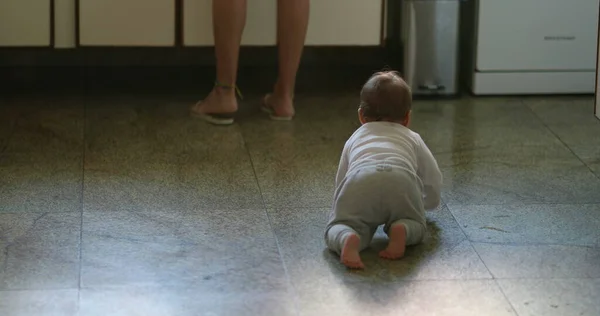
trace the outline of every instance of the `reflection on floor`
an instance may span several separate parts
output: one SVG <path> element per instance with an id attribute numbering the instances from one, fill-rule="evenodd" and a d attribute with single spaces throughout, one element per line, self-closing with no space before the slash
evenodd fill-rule
<path id="1" fill-rule="evenodd" d="M 2 99 L 0 111 L 0 315 L 142 315 L 146 316 L 231 315 L 600 315 L 600 122 L 594 117 L 592 97 L 480 98 L 415 102 L 412 127 L 423 136 L 437 158 L 445 176 L 444 207 L 428 215 L 431 233 L 424 244 L 410 249 L 406 258 L 397 262 L 378 261 L 376 252 L 386 242 L 382 234 L 364 255 L 367 270 L 348 273 L 324 247 L 322 235 L 332 195 L 333 178 L 343 143 L 356 127 L 357 92 L 297 95 L 298 116 L 294 122 L 271 122 L 258 111 L 259 96 L 245 98 L 238 124 L 230 127 L 213 127 L 187 117 L 187 107 L 197 96 L 129 95 L 98 97 L 14 97 Z"/>

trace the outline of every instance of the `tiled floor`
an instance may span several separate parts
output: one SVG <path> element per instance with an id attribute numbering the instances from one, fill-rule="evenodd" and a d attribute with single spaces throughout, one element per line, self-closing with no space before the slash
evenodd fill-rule
<path id="1" fill-rule="evenodd" d="M 0 316 L 91 315 L 129 316 L 246 315 L 502 315 L 539 316 L 600 315 L 600 121 L 593 117 L 592 97 L 476 98 L 415 102 L 413 128 L 423 136 L 437 158 L 445 176 L 444 207 L 429 214 L 430 234 L 425 243 L 410 249 L 406 258 L 397 262 L 380 261 L 375 254 L 385 243 L 381 233 L 364 257 L 368 268 L 362 272 L 347 272 L 324 247 L 322 235 L 332 195 L 333 180 L 342 144 L 356 127 L 357 92 L 301 95 L 297 96 L 298 116 L 294 122 L 271 122 L 257 111 L 259 96 L 246 98 L 239 123 L 230 127 L 213 127 L 187 117 L 187 106 L 196 100 L 194 95 L 154 95 L 10 97 L 1 100 L 0 113 Z"/>

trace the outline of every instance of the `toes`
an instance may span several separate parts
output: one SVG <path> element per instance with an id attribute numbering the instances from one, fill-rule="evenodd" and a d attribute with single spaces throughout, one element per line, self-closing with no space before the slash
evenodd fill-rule
<path id="1" fill-rule="evenodd" d="M 364 264 L 362 262 L 358 261 L 343 261 L 343 264 L 347 267 L 353 269 L 362 269 L 364 268 Z"/>
<path id="2" fill-rule="evenodd" d="M 404 255 L 400 253 L 396 253 L 386 250 L 384 250 L 380 252 L 379 255 L 381 258 L 388 259 L 392 260 L 401 258 Z"/>

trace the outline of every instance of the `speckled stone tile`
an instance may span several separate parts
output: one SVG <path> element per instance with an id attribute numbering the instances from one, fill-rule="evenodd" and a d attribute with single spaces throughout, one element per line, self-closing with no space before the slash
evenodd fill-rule
<path id="1" fill-rule="evenodd" d="M 0 154 L 4 151 L 13 132 L 18 116 L 18 110 L 14 107 L 9 105 L 6 100 L 0 99 Z"/>
<path id="2" fill-rule="evenodd" d="M 82 158 L 75 157 L 59 159 L 49 158 L 45 160 L 36 160 L 28 161 L 28 158 L 22 158 L 23 154 L 5 154 L 0 157 L 0 202 L 0 213 L 7 212 L 38 212 L 36 213 L 81 211 L 82 183 Z"/>
<path id="3" fill-rule="evenodd" d="M 211 162 L 207 162 L 192 164 L 175 164 L 155 163 L 137 164 L 133 161 L 129 164 L 104 165 L 86 169 L 84 191 L 84 208 L 102 211 L 118 211 L 130 208 L 142 208 L 148 210 L 165 211 L 187 209 L 214 209 L 255 208 L 263 206 L 259 188 L 254 177 L 249 159 L 240 156 L 227 159 L 215 159 Z"/>
<path id="4" fill-rule="evenodd" d="M 102 212 L 88 211 L 84 212 L 82 251 L 82 287 L 141 285 L 179 285 L 194 286 L 214 294 L 245 291 L 273 291 L 285 289 L 287 285 L 283 265 L 279 255 L 273 234 L 269 227 L 268 219 L 264 210 L 202 210 L 185 212 L 177 211 L 154 211 L 142 209 L 116 212 Z"/>
<path id="5" fill-rule="evenodd" d="M 256 293 L 249 292 L 245 293 L 234 293 L 219 295 L 214 295 L 209 289 L 189 287 L 182 288 L 172 287 L 122 287 L 110 289 L 83 289 L 81 293 L 81 301 L 80 316 L 102 316 L 106 315 L 123 316 L 139 315 L 150 316 L 192 316 L 205 315 L 242 316 L 246 315 L 251 316 L 257 315 L 274 316 L 296 315 L 294 300 L 292 296 L 284 292 Z"/>
<path id="6" fill-rule="evenodd" d="M 598 124 L 598 120 L 594 115 L 594 96 L 570 96 L 560 97 L 556 97 L 536 97 L 523 99 L 523 102 L 545 123 L 549 125 L 568 125 L 572 126 L 579 125 L 594 125 Z"/>
<path id="7" fill-rule="evenodd" d="M 591 246 L 600 246 L 600 204 L 564 204 L 556 205 L 539 204 L 535 205 L 458 205 L 448 206 L 471 241 L 483 242 L 531 244 L 557 244 Z"/>
<path id="8" fill-rule="evenodd" d="M 74 290 L 57 290 L 35 291 L 0 291 L 0 315 L 7 316 L 78 316 L 78 290 Z"/>
<path id="9" fill-rule="evenodd" d="M 413 100 L 411 127 L 418 131 L 423 130 L 431 130 L 451 128 L 458 128 L 463 125 L 473 127 L 482 128 L 486 126 L 490 127 L 509 126 L 515 127 L 527 123 L 536 126 L 540 125 L 536 118 L 535 114 L 526 106 L 520 98 L 500 97 L 472 97 L 467 96 L 458 99 L 440 100 L 433 100 L 419 99 Z"/>
<path id="10" fill-rule="evenodd" d="M 371 247 L 361 254 L 367 268 L 363 271 L 349 272 L 340 262 L 336 255 L 327 250 L 323 238 L 327 218 L 328 210 L 324 209 L 274 209 L 269 211 L 287 269 L 293 284 L 299 288 L 317 286 L 338 286 L 345 283 L 352 282 L 407 280 L 418 279 L 480 279 L 491 278 L 491 276 L 448 211 L 444 210 L 429 213 L 429 234 L 423 244 L 408 249 L 406 257 L 398 261 L 388 261 L 380 259 L 377 254 L 387 245 L 387 238 L 380 228 L 376 234 Z"/>
<path id="11" fill-rule="evenodd" d="M 80 224 L 81 218 L 79 213 L 46 213 L 40 214 L 27 213 L 23 214 L 0 214 L 0 289 L 20 290 L 39 289 L 66 289 L 78 287 L 79 269 L 79 250 Z"/>
<path id="12" fill-rule="evenodd" d="M 116 97 L 96 98 L 89 102 L 87 112 L 86 137 L 86 167 L 93 168 L 98 165 L 119 163 L 119 165 L 129 164 L 163 163 L 199 165 L 198 167 L 208 168 L 207 164 L 215 164 L 214 169 L 220 171 L 225 166 L 233 167 L 241 162 L 240 158 L 247 160 L 247 152 L 238 126 L 213 126 L 200 120 L 192 119 L 189 115 L 190 102 L 168 96 L 146 97 Z"/>
<path id="13" fill-rule="evenodd" d="M 428 315 L 451 316 L 459 315 L 463 316 L 476 315 L 516 315 L 495 282 L 491 280 L 456 281 L 421 281 L 390 283 L 349 283 L 333 286 L 307 288 L 299 292 L 300 315 L 392 315 Z"/>
<path id="14" fill-rule="evenodd" d="M 600 296 L 600 279 L 551 279 L 545 280 L 536 279 L 532 280 L 499 280 L 498 282 L 506 295 L 520 316 L 536 316 L 540 315 L 549 316 L 583 316 L 600 315 L 600 303 L 598 299 Z"/>
<path id="15" fill-rule="evenodd" d="M 474 247 L 495 278 L 565 278 L 582 277 L 587 278 L 591 277 L 600 278 L 600 248 L 556 245 L 515 245 L 474 243 Z"/>
<path id="16" fill-rule="evenodd" d="M 290 207 L 327 207 L 331 205 L 334 179 L 342 149 L 346 140 L 359 125 L 357 117 L 357 95 L 333 95 L 329 96 L 297 98 L 298 118 L 290 122 L 271 122 L 265 114 L 241 122 L 242 133 L 247 144 L 265 203 L 269 208 Z"/>
<path id="17" fill-rule="evenodd" d="M 105 101 L 91 106 L 86 143 L 85 178 L 85 207 L 100 210 L 118 210 L 130 207 L 143 207 L 147 209 L 160 210 L 195 208 L 251 208 L 262 207 L 263 203 L 248 153 L 238 127 L 216 127 L 190 118 L 187 111 L 188 103 L 178 102 L 169 103 L 163 99 L 149 100 L 148 106 L 142 106 L 144 99 L 126 103 L 127 99 L 118 98 L 112 103 Z M 102 107 L 105 103 L 111 103 L 106 108 Z"/>
<path id="18" fill-rule="evenodd" d="M 436 158 L 444 176 L 444 186 L 442 190 L 442 195 L 447 205 L 460 204 L 504 204 L 537 203 L 600 203 L 600 180 L 567 148 L 563 145 L 551 146 L 512 146 L 506 143 L 506 146 L 485 148 L 469 151 L 436 154 Z"/>
<path id="19" fill-rule="evenodd" d="M 382 261 L 382 269 L 386 270 L 390 280 L 439 280 L 462 279 L 490 279 L 491 275 L 471 245 L 448 209 L 444 207 L 440 211 L 427 212 L 429 233 L 422 244 L 407 248 L 406 257 L 398 261 Z M 382 246 L 388 243 L 386 237 Z"/>
<path id="20" fill-rule="evenodd" d="M 23 159 L 29 161 L 35 160 L 58 159 L 69 157 L 81 157 L 83 150 L 84 107 L 82 99 L 77 97 L 25 97 L 13 102 L 10 106 L 20 113 L 14 125 L 12 134 L 4 153 L 17 154 Z"/>
<path id="21" fill-rule="evenodd" d="M 549 127 L 573 152 L 577 156 L 598 176 L 600 177 L 600 138 L 596 135 L 600 135 L 600 120 L 597 120 L 596 124 L 592 124 L 550 125 Z"/>

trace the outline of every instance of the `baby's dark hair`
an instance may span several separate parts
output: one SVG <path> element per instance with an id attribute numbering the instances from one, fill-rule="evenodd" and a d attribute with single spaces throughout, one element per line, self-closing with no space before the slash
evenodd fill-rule
<path id="1" fill-rule="evenodd" d="M 407 83 L 403 80 L 397 72 L 393 71 L 384 71 L 373 74 L 364 85 L 361 91 L 360 96 L 361 101 L 360 108 L 363 112 L 363 116 L 369 120 L 380 121 L 386 120 L 395 121 L 404 120 L 412 109 L 412 95 L 411 90 Z"/>

